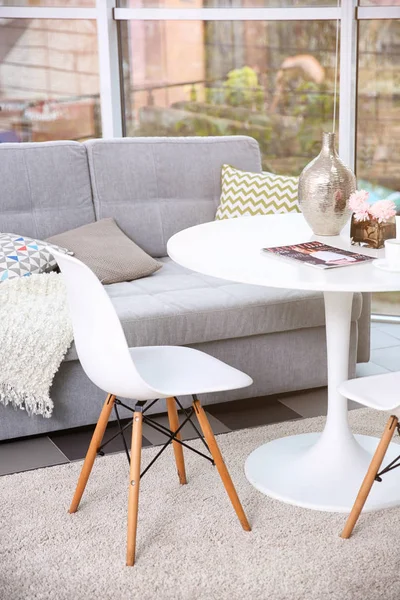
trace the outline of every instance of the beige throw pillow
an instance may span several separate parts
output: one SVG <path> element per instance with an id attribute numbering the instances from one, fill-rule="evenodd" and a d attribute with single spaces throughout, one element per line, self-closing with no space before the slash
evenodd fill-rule
<path id="1" fill-rule="evenodd" d="M 133 280 L 148 276 L 161 268 L 162 264 L 151 257 L 124 234 L 112 218 L 107 218 L 48 238 L 49 242 L 62 246 L 73 252 L 76 257 L 89 267 L 98 277 L 102 283 L 107 284 Z"/>

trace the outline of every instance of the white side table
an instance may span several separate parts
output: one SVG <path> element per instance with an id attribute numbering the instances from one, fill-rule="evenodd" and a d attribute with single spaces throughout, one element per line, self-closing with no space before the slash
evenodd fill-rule
<path id="1" fill-rule="evenodd" d="M 187 229 L 173 236 L 168 243 L 168 252 L 171 258 L 181 265 L 198 272 L 228 280 L 271 287 L 323 291 L 325 302 L 328 362 L 328 417 L 323 433 L 304 434 L 277 439 L 258 448 L 248 457 L 245 467 L 246 477 L 256 488 L 267 495 L 295 505 L 325 511 L 346 512 L 350 510 L 377 443 L 377 438 L 361 435 L 353 436 L 348 424 L 347 413 L 347 400 L 338 393 L 337 386 L 348 378 L 348 365 L 352 300 L 354 292 L 400 291 L 400 274 L 381 271 L 370 263 L 327 270 L 321 270 L 263 253 L 260 248 L 320 240 L 333 246 L 351 249 L 348 235 L 318 238 L 312 233 L 301 214 L 288 214 L 217 221 Z M 397 472 L 389 472 L 379 485 L 374 486 L 366 505 L 366 511 L 400 504 L 400 487 Z M 400 453 L 400 445 L 391 444 L 386 458 L 387 463 Z M 382 258 L 384 252 L 362 249 L 364 253 Z"/>

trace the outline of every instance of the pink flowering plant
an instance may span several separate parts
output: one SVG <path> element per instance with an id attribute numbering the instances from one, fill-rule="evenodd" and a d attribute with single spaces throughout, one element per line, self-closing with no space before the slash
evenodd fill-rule
<path id="1" fill-rule="evenodd" d="M 349 200 L 349 208 L 353 211 L 355 220 L 360 221 L 374 220 L 380 223 L 385 223 L 390 219 L 396 215 L 396 207 L 394 202 L 387 199 L 381 200 L 371 205 L 368 201 L 369 193 L 364 190 L 358 190 L 351 194 Z"/>

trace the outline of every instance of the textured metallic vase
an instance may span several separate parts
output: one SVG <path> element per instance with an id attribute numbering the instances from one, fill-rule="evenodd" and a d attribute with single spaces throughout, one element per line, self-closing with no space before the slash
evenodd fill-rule
<path id="1" fill-rule="evenodd" d="M 299 178 L 298 197 L 299 203 L 305 219 L 316 235 L 327 236 L 338 235 L 350 217 L 351 212 L 348 206 L 348 198 L 356 189 L 356 179 L 354 174 L 340 159 L 335 148 L 335 133 L 324 133 L 321 153 L 304 168 Z"/>

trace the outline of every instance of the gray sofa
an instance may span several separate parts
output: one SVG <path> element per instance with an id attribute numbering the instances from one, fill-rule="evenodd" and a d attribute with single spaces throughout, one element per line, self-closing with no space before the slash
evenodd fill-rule
<path id="1" fill-rule="evenodd" d="M 201 349 L 248 373 L 255 381 L 250 388 L 202 397 L 204 404 L 311 388 L 326 385 L 326 356 L 323 299 L 320 293 L 270 289 L 227 282 L 193 273 L 172 262 L 166 255 L 166 241 L 178 231 L 196 224 L 213 220 L 220 195 L 220 169 L 224 162 L 244 170 L 261 171 L 261 161 L 257 141 L 243 136 L 211 138 L 144 138 L 88 141 L 84 144 L 69 141 L 59 142 L 0 145 L 0 231 L 24 234 L 42 239 L 104 217 L 114 217 L 121 229 L 146 251 L 164 263 L 163 268 L 149 278 L 106 286 L 131 346 L 172 344 L 187 345 Z M 24 412 L 0 405 L 0 440 L 86 425 L 96 422 L 105 395 L 85 377 L 72 346 L 55 378 L 51 393 L 55 406 L 53 418 L 31 417 Z M 353 375 L 356 362 L 369 360 L 370 304 L 368 295 L 357 294 L 353 304 L 350 370 Z M 165 410 L 162 401 L 155 410 Z"/>

